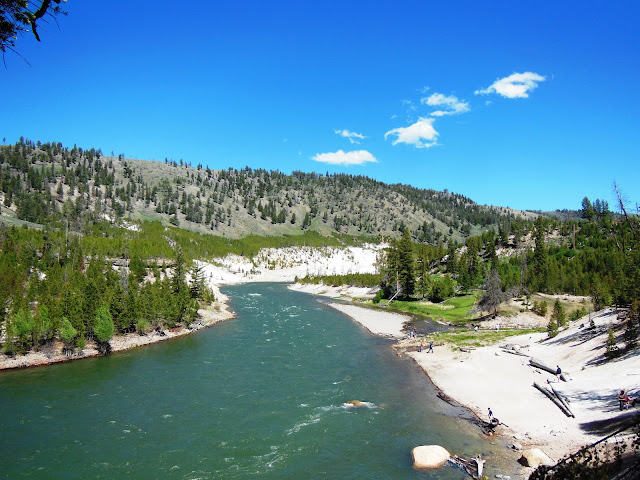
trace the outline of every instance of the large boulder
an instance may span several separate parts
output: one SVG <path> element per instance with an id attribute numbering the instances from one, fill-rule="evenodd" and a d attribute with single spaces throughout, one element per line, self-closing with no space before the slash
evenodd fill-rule
<path id="1" fill-rule="evenodd" d="M 424 445 L 416 447 L 412 450 L 412 455 L 414 463 L 413 467 L 416 469 L 423 469 L 436 468 L 442 466 L 450 457 L 449 452 L 444 448 L 438 445 Z"/>
<path id="2" fill-rule="evenodd" d="M 541 450 L 537 448 L 532 448 L 523 451 L 521 457 L 519 461 L 523 466 L 536 468 L 543 464 L 548 466 L 556 464 L 550 457 Z"/>

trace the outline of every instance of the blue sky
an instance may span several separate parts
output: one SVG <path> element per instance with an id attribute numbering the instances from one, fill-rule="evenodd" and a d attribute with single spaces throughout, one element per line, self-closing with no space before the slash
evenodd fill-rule
<path id="1" fill-rule="evenodd" d="M 243 167 L 345 173 L 369 176 L 385 182 L 458 192 L 479 203 L 526 209 L 579 208 L 583 196 L 605 199 L 615 208 L 614 180 L 632 203 L 640 202 L 639 129 L 640 4 L 635 1 L 601 2 L 467 1 L 337 2 L 277 1 L 225 2 L 196 0 L 186 3 L 133 0 L 104 2 L 69 0 L 64 4 L 69 15 L 40 30 L 41 44 L 26 34 L 18 40 L 18 50 L 31 64 L 8 52 L 0 77 L 2 95 L 0 133 L 11 144 L 20 137 L 99 149 L 133 158 L 185 161 L 218 169 Z"/>

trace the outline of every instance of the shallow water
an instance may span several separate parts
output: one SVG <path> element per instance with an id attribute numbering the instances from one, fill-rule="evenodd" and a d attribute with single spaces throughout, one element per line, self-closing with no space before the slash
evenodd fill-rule
<path id="1" fill-rule="evenodd" d="M 309 295 L 293 292 L 278 284 L 254 284 L 225 288 L 238 317 L 192 335 L 111 356 L 0 374 L 0 475 L 4 478 L 126 478 L 225 479 L 263 478 L 396 479 L 415 478 L 461 479 L 469 477 L 449 465 L 427 474 L 413 471 L 410 450 L 420 444 L 438 444 L 466 458 L 481 453 L 488 458 L 487 468 L 505 454 L 500 447 L 481 437 L 479 429 L 457 416 L 469 416 L 463 409 L 452 408 L 437 398 L 431 384 L 410 359 L 396 357 L 386 340 L 367 334 L 358 324 Z M 350 399 L 367 402 L 362 409 L 344 405 Z"/>

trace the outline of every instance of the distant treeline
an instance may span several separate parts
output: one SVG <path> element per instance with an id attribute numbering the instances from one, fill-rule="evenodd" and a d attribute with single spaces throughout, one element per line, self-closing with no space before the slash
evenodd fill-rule
<path id="1" fill-rule="evenodd" d="M 380 285 L 383 277 L 379 274 L 363 273 L 349 273 L 351 274 L 337 275 L 309 275 L 302 278 L 296 278 L 294 281 L 305 284 L 320 284 L 332 286 L 350 285 L 356 287 L 375 287 Z"/>

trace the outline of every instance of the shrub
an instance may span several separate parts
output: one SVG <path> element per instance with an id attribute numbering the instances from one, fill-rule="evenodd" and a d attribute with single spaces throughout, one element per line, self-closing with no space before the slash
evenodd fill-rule
<path id="1" fill-rule="evenodd" d="M 143 319 L 141 319 L 136 322 L 136 330 L 138 334 L 143 335 L 149 332 L 150 328 L 150 324 L 147 320 Z"/>
<path id="2" fill-rule="evenodd" d="M 533 306 L 533 312 L 540 316 L 546 316 L 548 307 L 546 302 L 543 300 L 539 300 L 541 301 L 534 301 Z"/>
<path id="3" fill-rule="evenodd" d="M 384 292 L 381 288 L 381 290 L 378 290 L 378 291 L 372 301 L 373 301 L 374 304 L 378 304 L 382 299 L 384 296 Z"/>
<path id="4" fill-rule="evenodd" d="M 608 334 L 608 338 L 606 344 L 606 348 L 605 357 L 611 359 L 618 355 L 618 348 L 613 330 L 609 327 Z"/>

